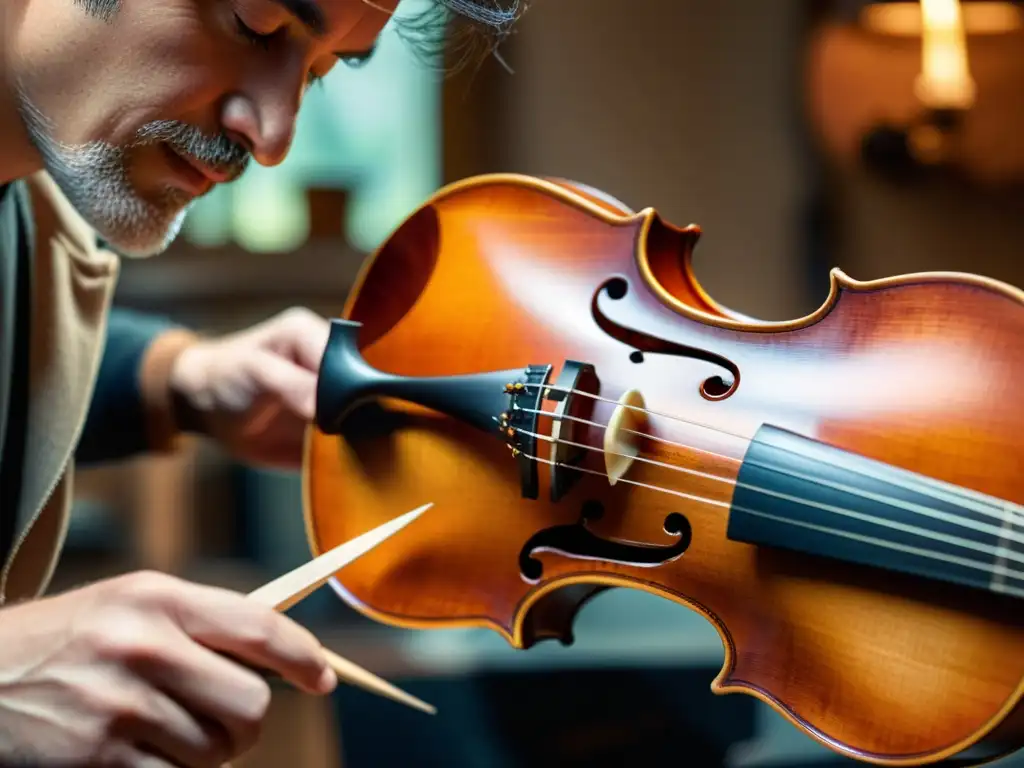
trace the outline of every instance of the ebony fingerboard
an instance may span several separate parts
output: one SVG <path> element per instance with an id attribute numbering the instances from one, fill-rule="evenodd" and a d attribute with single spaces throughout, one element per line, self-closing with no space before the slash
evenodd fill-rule
<path id="1" fill-rule="evenodd" d="M 760 429 L 749 447 L 738 476 L 727 533 L 730 539 L 761 546 L 776 547 L 905 573 L 1019 597 L 1024 595 L 1024 512 L 1019 506 L 854 454 L 806 437 L 767 425 Z"/>

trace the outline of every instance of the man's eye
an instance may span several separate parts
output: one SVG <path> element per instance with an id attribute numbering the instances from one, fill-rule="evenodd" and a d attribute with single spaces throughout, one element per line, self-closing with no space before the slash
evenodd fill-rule
<path id="1" fill-rule="evenodd" d="M 369 52 L 358 54 L 339 57 L 340 61 L 347 66 L 353 68 L 358 68 L 367 64 L 372 57 L 373 51 L 369 51 Z"/>
<path id="2" fill-rule="evenodd" d="M 247 25 L 236 12 L 235 17 L 236 25 L 240 34 L 248 41 L 253 44 L 268 47 L 274 35 L 272 34 L 262 34 L 257 32 Z"/>

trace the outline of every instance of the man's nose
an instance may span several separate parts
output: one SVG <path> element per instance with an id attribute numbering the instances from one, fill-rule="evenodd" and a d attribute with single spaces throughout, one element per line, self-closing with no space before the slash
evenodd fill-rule
<path id="1" fill-rule="evenodd" d="M 273 166 L 282 162 L 289 151 L 294 135 L 298 104 L 281 97 L 261 99 L 254 98 L 241 94 L 228 96 L 223 105 L 221 124 L 228 135 L 247 149 L 258 163 L 265 166 Z"/>

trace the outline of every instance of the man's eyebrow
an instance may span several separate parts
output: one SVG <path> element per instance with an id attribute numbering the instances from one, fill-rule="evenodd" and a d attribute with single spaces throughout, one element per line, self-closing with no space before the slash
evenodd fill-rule
<path id="1" fill-rule="evenodd" d="M 326 25 L 324 13 L 316 0 L 274 0 L 295 17 L 315 36 L 321 36 L 325 33 Z"/>

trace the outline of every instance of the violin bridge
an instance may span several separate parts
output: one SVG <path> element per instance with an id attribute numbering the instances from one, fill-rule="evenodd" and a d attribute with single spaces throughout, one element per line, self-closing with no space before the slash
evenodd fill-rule
<path id="1" fill-rule="evenodd" d="M 605 430 L 603 446 L 606 471 L 610 485 L 615 485 L 631 467 L 639 453 L 640 436 L 645 430 L 646 422 L 645 400 L 638 390 L 633 389 L 626 392 L 621 396 Z"/>
<path id="2" fill-rule="evenodd" d="M 566 360 L 555 383 L 547 383 L 553 366 L 530 366 L 521 378 L 505 385 L 505 392 L 509 399 L 508 408 L 497 418 L 498 426 L 520 467 L 523 498 L 538 498 L 537 462 L 529 456 L 538 456 L 537 449 L 538 415 L 545 400 L 555 403 L 551 413 L 551 440 L 544 439 L 550 446 L 550 497 L 553 502 L 561 500 L 579 479 L 582 474 L 574 469 L 583 462 L 588 454 L 587 431 L 592 424 L 595 398 L 599 391 L 599 381 L 593 365 L 573 360 Z"/>
<path id="3" fill-rule="evenodd" d="M 586 444 L 587 421 L 591 421 L 595 402 L 594 396 L 599 391 L 599 382 L 593 365 L 573 360 L 566 360 L 556 381 L 552 386 L 546 388 L 545 397 L 555 403 L 552 415 L 552 446 L 550 472 L 550 497 L 553 502 L 559 501 L 580 478 L 581 473 L 572 469 L 582 463 L 587 454 L 587 449 L 579 446 Z"/>

